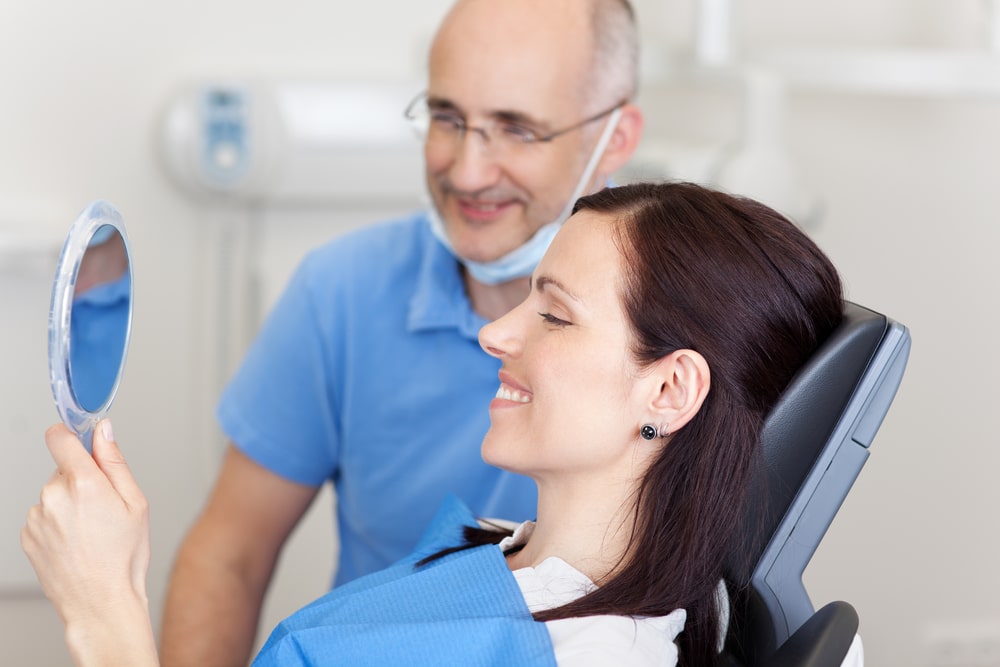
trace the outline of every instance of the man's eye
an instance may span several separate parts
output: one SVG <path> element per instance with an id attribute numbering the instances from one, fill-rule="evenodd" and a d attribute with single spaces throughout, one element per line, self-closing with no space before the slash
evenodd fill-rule
<path id="1" fill-rule="evenodd" d="M 432 124 L 442 129 L 459 130 L 465 127 L 465 123 L 462 117 L 453 113 L 441 111 L 432 111 L 430 114 L 430 120 Z"/>
<path id="2" fill-rule="evenodd" d="M 571 323 L 561 319 L 554 316 L 549 313 L 545 313 L 539 312 L 539 315 L 546 323 L 562 327 L 570 325 Z"/>
<path id="3" fill-rule="evenodd" d="M 505 139 L 522 143 L 531 143 L 536 141 L 538 137 L 537 133 L 533 130 L 522 125 L 511 123 L 498 123 L 498 131 Z"/>

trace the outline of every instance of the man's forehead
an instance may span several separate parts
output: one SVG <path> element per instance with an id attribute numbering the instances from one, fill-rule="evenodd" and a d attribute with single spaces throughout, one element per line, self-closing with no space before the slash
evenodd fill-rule
<path id="1" fill-rule="evenodd" d="M 441 47 L 463 51 L 465 56 L 472 52 L 486 50 L 495 55 L 502 53 L 514 56 L 527 50 L 533 56 L 546 51 L 556 54 L 566 54 L 575 61 L 583 54 L 593 50 L 594 32 L 590 14 L 585 9 L 590 3 L 573 0 L 562 9 L 559 2 L 532 0 L 528 2 L 517 0 L 493 0 L 474 2 L 468 0 L 456 6 L 440 25 L 431 46 L 432 55 Z"/>
<path id="2" fill-rule="evenodd" d="M 527 104 L 516 105 L 517 99 L 489 100 L 489 91 L 509 90 L 512 96 L 519 93 L 527 99 L 548 95 L 561 96 L 582 86 L 592 65 L 591 29 L 582 27 L 590 22 L 580 6 L 590 4 L 575 0 L 570 3 L 532 0 L 465 0 L 457 4 L 439 30 L 432 45 L 429 62 L 431 88 L 444 87 L 442 93 L 454 97 L 448 90 L 459 89 L 494 108 L 532 108 Z M 568 4 L 560 13 L 558 5 Z"/>
<path id="3" fill-rule="evenodd" d="M 494 116 L 516 113 L 541 118 L 560 117 L 568 113 L 572 116 L 584 100 L 583 92 L 586 88 L 586 70 L 579 62 L 527 57 L 525 52 L 510 51 L 492 56 L 480 53 L 465 57 L 460 52 L 453 56 L 448 54 L 436 61 L 432 60 L 429 74 L 428 97 L 434 100 L 444 101 L 471 115 Z"/>
<path id="4" fill-rule="evenodd" d="M 595 0 L 456 0 L 442 22 L 442 28 L 450 23 L 458 24 L 469 19 L 469 24 L 461 24 L 465 27 L 481 26 L 487 29 L 491 26 L 519 25 L 523 28 L 552 24 L 568 30 L 581 28 L 580 22 L 588 22 L 595 12 Z"/>

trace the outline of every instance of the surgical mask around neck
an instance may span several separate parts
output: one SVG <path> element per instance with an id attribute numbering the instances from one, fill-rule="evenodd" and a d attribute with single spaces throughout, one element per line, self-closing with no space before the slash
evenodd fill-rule
<path id="1" fill-rule="evenodd" d="M 428 196 L 428 216 L 432 233 L 466 268 L 474 279 L 483 284 L 494 285 L 531 275 L 552 241 L 560 227 L 571 214 L 576 201 L 583 193 L 595 170 L 620 119 L 622 109 L 618 108 L 612 112 L 583 172 L 574 189 L 571 196 L 557 218 L 543 226 L 526 242 L 498 259 L 487 262 L 478 262 L 466 259 L 457 253 L 447 235 L 444 223 L 432 199 Z"/>

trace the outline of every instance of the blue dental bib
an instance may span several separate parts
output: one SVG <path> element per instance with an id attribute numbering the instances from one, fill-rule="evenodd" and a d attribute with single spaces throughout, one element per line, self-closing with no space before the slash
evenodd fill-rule
<path id="1" fill-rule="evenodd" d="M 500 549 L 493 544 L 456 552 L 418 568 L 414 564 L 428 555 L 463 543 L 462 526 L 477 525 L 474 515 L 458 500 L 449 496 L 413 553 L 393 566 L 334 589 L 276 626 L 254 662 L 254 667 L 302 665 L 429 666 L 556 666 L 551 640 L 544 623 L 534 621 Z"/>

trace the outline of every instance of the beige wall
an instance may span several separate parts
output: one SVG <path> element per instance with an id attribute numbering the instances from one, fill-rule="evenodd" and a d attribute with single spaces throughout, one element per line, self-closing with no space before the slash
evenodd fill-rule
<path id="1" fill-rule="evenodd" d="M 1000 498 L 995 481 L 1000 440 L 991 418 L 1000 366 L 997 349 L 999 268 L 992 255 L 999 245 L 1000 99 L 892 95 L 792 88 L 786 135 L 802 181 L 824 208 L 814 235 L 842 269 L 852 298 L 910 326 L 915 343 L 904 383 L 865 468 L 806 576 L 816 603 L 846 598 L 858 608 L 870 664 L 933 665 L 925 639 L 944 627 L 1000 621 L 1000 539 L 993 528 Z M 152 502 L 154 557 L 149 586 L 157 618 L 173 551 L 208 489 L 221 448 L 212 418 L 219 362 L 212 324 L 221 288 L 215 269 L 222 240 L 220 208 L 200 205 L 167 181 L 155 150 L 158 115 L 173 86 L 191 77 L 258 75 L 362 79 L 419 75 L 423 48 L 447 1 L 350 3 L 201 1 L 141 5 L 115 0 L 5 4 L 0 30 L 0 231 L 32 225 L 38 233 L 57 239 L 86 202 L 101 196 L 115 202 L 125 215 L 133 247 L 138 295 L 128 370 L 113 415 L 118 436 Z M 741 48 L 780 44 L 983 49 L 983 2 L 873 1 L 788 3 L 760 0 L 740 4 Z M 0 270 L 1 295 L 13 294 L 0 320 L 26 344 L 0 337 L 3 394 L 11 403 L 0 423 L 9 462 L 0 473 L 0 505 L 15 524 L 48 474 L 41 433 L 56 417 L 47 393 L 43 361 L 47 293 L 43 271 L 16 279 Z M 695 139 L 715 142 L 735 136 L 739 98 L 727 86 L 649 82 L 642 98 L 650 118 L 649 141 Z M 0 645 L 9 664 L 68 665 L 57 618 L 31 587 L 0 591 Z M 321 507 L 303 525 L 286 563 L 269 608 L 267 624 L 322 590 L 330 576 L 329 508 Z M 325 228 L 322 213 L 312 211 L 263 260 L 265 295 L 270 300 L 302 248 L 362 220 L 342 211 Z M 649 55 L 690 47 L 692 2 L 645 0 L 639 3 Z M 16 525 L 0 525 L 0 547 L 16 543 Z M 666 71 L 659 59 L 649 72 Z"/>

